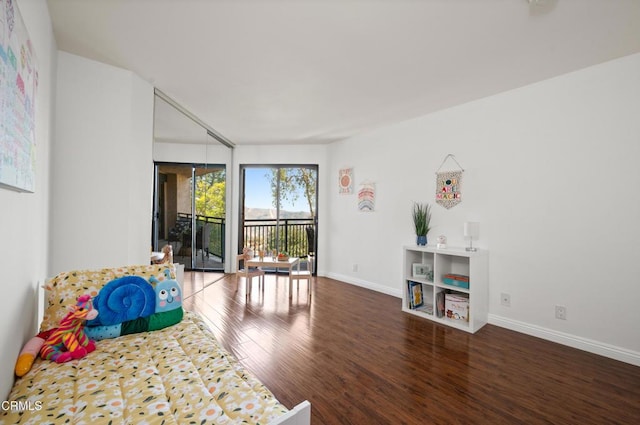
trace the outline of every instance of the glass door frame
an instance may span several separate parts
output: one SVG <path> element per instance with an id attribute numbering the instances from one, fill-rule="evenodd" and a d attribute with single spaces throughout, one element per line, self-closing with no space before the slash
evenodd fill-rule
<path id="1" fill-rule="evenodd" d="M 252 168 L 274 169 L 303 168 L 314 170 L 316 179 L 315 184 L 315 196 L 314 215 L 312 218 L 312 223 L 313 235 L 312 246 L 308 247 L 308 254 L 312 253 L 314 259 L 313 274 L 317 274 L 317 267 L 318 225 L 319 179 L 319 166 L 316 164 L 239 164 L 239 197 L 237 241 L 238 239 L 238 254 L 242 253 L 243 248 L 245 245 L 244 231 L 245 225 L 245 196 L 246 191 L 245 170 Z M 278 195 L 276 201 L 276 235 L 279 235 L 281 223 L 280 210 L 280 196 Z M 279 194 L 280 188 L 280 179 L 278 178 L 276 182 L 276 190 Z M 279 243 L 279 237 L 275 240 Z"/>
<path id="2" fill-rule="evenodd" d="M 226 259 L 226 236 L 225 223 L 221 223 L 220 235 L 221 237 L 221 267 L 206 267 L 204 260 L 201 267 L 198 266 L 196 254 L 198 250 L 197 242 L 198 224 L 198 214 L 196 214 L 197 169 L 222 169 L 225 173 L 225 185 L 229 184 L 226 164 L 178 163 L 180 162 L 154 161 L 154 183 L 152 229 L 152 249 L 159 252 L 160 230 L 160 184 L 159 171 L 161 166 L 167 166 L 184 167 L 185 170 L 191 168 L 190 182 L 190 207 L 191 209 L 189 227 L 190 231 L 190 246 L 191 250 L 190 255 L 190 264 L 185 264 L 185 270 L 200 271 L 224 271 Z M 228 210 L 226 206 L 227 200 L 227 192 L 225 189 L 225 217 Z M 204 243 L 205 238 L 203 234 L 201 243 Z M 169 233 L 168 229 L 164 229 L 166 234 Z M 174 251 L 174 259 L 178 253 Z M 200 249 L 205 250 L 204 245 Z"/>

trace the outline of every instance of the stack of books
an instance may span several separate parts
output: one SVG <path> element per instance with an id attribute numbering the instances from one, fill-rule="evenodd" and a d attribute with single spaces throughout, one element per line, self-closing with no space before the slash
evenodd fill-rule
<path id="1" fill-rule="evenodd" d="M 454 286 L 462 288 L 469 289 L 469 276 L 457 274 L 444 274 L 443 277 L 443 283 Z"/>

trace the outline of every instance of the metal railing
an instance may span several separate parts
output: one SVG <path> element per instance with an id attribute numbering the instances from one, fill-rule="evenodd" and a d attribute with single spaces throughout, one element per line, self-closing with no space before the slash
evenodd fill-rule
<path id="1" fill-rule="evenodd" d="M 278 221 L 271 219 L 249 219 L 244 222 L 242 231 L 243 239 L 240 246 L 250 246 L 256 249 L 261 247 L 268 250 L 277 249 L 281 252 L 285 252 L 292 256 L 303 257 L 314 251 L 315 237 L 315 224 L 313 219 L 282 219 Z M 210 254 L 220 257 L 223 263 L 225 258 L 225 233 L 226 219 L 222 217 L 216 217 L 196 215 L 196 247 L 200 247 L 207 239 L 201 231 L 208 229 L 208 244 L 204 247 Z M 178 221 L 184 221 L 191 222 L 191 214 L 185 213 L 178 213 Z M 186 238 L 190 240 L 190 231 Z M 188 241 L 188 246 L 192 245 Z"/>
<path id="2" fill-rule="evenodd" d="M 207 239 L 201 231 L 208 228 L 208 244 L 203 248 L 207 249 L 210 254 L 220 257 L 222 263 L 224 263 L 225 255 L 225 233 L 226 219 L 223 217 L 215 217 L 199 215 L 196 215 L 196 246 L 197 246 Z M 178 213 L 178 220 L 186 220 L 191 221 L 191 214 L 185 213 Z"/>
<path id="3" fill-rule="evenodd" d="M 243 232 L 243 245 L 253 247 L 254 249 L 262 247 L 269 251 L 277 248 L 281 252 L 286 252 L 291 256 L 300 257 L 304 257 L 314 250 L 314 242 L 315 228 L 314 219 L 281 219 L 279 222 L 273 219 L 248 219 L 244 221 Z"/>

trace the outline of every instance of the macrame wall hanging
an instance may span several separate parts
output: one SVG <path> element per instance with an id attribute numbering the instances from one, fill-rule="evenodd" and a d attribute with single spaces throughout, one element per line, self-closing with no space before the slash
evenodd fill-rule
<path id="1" fill-rule="evenodd" d="M 447 209 L 450 209 L 462 201 L 461 185 L 462 177 L 464 170 L 457 161 L 453 154 L 448 154 L 444 159 L 442 163 L 436 172 L 436 203 L 437 203 Z M 452 159 L 460 170 L 444 171 L 440 171 L 448 159 Z"/>

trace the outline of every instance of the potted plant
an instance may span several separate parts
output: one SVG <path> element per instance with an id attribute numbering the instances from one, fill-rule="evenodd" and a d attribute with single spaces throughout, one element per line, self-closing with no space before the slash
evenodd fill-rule
<path id="1" fill-rule="evenodd" d="M 414 223 L 417 240 L 417 245 L 427 245 L 427 235 L 430 230 L 431 211 L 431 207 L 428 203 L 425 204 L 414 202 L 412 215 Z"/>

